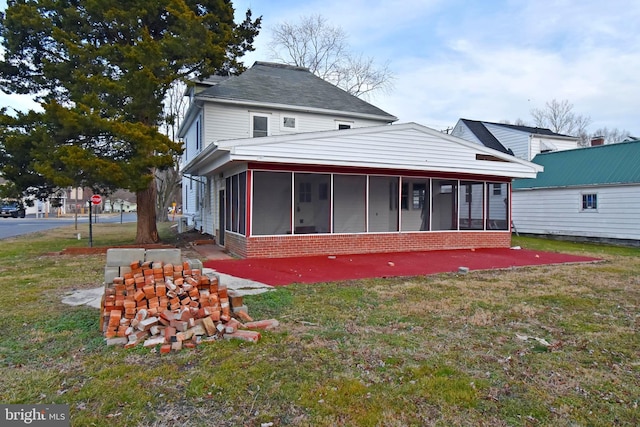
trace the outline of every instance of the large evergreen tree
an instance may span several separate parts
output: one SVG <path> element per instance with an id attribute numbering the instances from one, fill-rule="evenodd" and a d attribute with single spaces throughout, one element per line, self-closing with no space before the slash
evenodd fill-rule
<path id="1" fill-rule="evenodd" d="M 248 50 L 253 50 L 253 41 L 260 27 L 260 18 L 253 21 L 249 10 L 243 22 L 235 24 L 232 0 L 9 0 L 5 13 L 0 16 L 0 35 L 5 52 L 0 64 L 0 86 L 5 92 L 29 94 L 42 106 L 42 111 L 16 114 L 5 110 L 0 117 L 3 139 L 0 143 L 0 168 L 4 176 L 23 190 L 37 188 L 41 195 L 65 186 L 87 186 L 97 189 L 125 188 L 137 193 L 138 219 L 136 243 L 157 242 L 154 171 L 171 166 L 174 154 L 182 148 L 157 129 L 163 118 L 163 99 L 175 80 L 197 75 L 202 77 L 218 73 L 234 73 L 244 70 L 239 58 Z"/>

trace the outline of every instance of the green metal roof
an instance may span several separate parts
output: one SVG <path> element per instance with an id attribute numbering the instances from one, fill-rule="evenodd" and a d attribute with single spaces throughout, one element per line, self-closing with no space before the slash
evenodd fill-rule
<path id="1" fill-rule="evenodd" d="M 580 186 L 640 183 L 640 140 L 578 149 L 544 153 L 536 155 L 532 162 L 544 166 L 544 172 L 539 173 L 535 179 L 518 179 L 513 181 L 513 189 L 546 188 Z"/>

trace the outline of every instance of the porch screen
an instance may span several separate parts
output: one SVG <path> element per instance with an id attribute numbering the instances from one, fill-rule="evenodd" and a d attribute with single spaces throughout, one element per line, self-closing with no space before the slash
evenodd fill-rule
<path id="1" fill-rule="evenodd" d="M 253 173 L 253 185 L 252 234 L 257 235 L 267 235 L 290 234 L 291 232 L 292 174 L 288 172 L 263 172 L 257 171 Z"/>
<path id="2" fill-rule="evenodd" d="M 334 175 L 334 204 L 333 208 L 334 214 L 334 227 L 333 232 L 338 233 L 351 233 L 366 232 L 366 227 L 365 219 L 366 217 L 366 176 L 358 175 Z"/>
<path id="3" fill-rule="evenodd" d="M 461 230 L 482 230 L 484 227 L 484 182 L 461 181 L 460 184 L 460 194 L 459 225 Z"/>
<path id="4" fill-rule="evenodd" d="M 294 173 L 295 189 L 294 230 L 294 234 L 326 233 L 330 233 L 330 203 L 331 199 L 330 188 L 330 174 Z"/>
<path id="5" fill-rule="evenodd" d="M 246 185 L 247 173 L 243 172 L 226 178 L 226 212 L 225 217 L 226 219 L 225 230 L 238 233 L 244 235 L 246 231 Z"/>
<path id="6" fill-rule="evenodd" d="M 368 220 L 369 224 L 368 229 L 369 232 L 394 232 L 398 231 L 399 221 L 398 207 L 399 201 L 399 177 L 375 176 L 370 176 L 369 181 L 369 211 Z"/>
<path id="7" fill-rule="evenodd" d="M 505 183 L 487 183 L 487 219 L 486 230 L 507 230 L 510 228 L 509 219 L 509 184 Z"/>
<path id="8" fill-rule="evenodd" d="M 432 182 L 432 230 L 457 230 L 458 185 L 458 181 L 454 180 L 438 180 L 434 179 Z"/>
<path id="9" fill-rule="evenodd" d="M 430 228 L 430 190 L 429 192 L 430 183 L 428 179 L 422 179 L 406 178 L 402 177 L 401 212 L 401 231 L 428 231 Z"/>

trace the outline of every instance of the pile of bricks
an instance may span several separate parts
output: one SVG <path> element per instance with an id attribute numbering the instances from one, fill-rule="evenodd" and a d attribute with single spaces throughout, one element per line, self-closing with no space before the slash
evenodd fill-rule
<path id="1" fill-rule="evenodd" d="M 195 268 L 187 261 L 177 265 L 160 261 L 133 261 L 123 275 L 111 278 L 110 283 L 105 283 L 105 292 L 102 303 L 100 326 L 108 345 L 122 345 L 127 349 L 141 344 L 145 347 L 159 347 L 162 354 L 187 348 L 192 348 L 201 343 L 221 339 L 239 339 L 256 343 L 261 337 L 260 333 L 252 329 L 262 330 L 276 328 L 278 320 L 272 319 L 254 322 L 243 303 L 243 297 L 227 290 L 215 275 L 205 275 L 200 268 Z"/>

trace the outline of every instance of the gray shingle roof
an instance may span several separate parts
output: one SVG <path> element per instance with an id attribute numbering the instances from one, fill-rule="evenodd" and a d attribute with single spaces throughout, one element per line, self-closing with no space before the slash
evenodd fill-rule
<path id="1" fill-rule="evenodd" d="M 325 110 L 340 111 L 362 115 L 368 115 L 377 116 L 390 122 L 397 121 L 396 117 L 352 95 L 330 83 L 316 76 L 305 68 L 266 62 L 256 62 L 251 68 L 239 75 L 225 80 L 199 93 L 198 96 L 204 98 L 245 101 L 250 102 L 287 105 Z"/>

